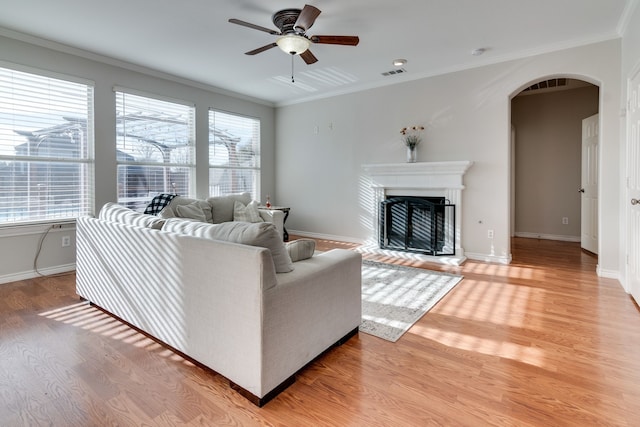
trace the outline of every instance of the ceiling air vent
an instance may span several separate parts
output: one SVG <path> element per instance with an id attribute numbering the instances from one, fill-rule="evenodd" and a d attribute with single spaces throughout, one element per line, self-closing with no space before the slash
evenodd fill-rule
<path id="1" fill-rule="evenodd" d="M 381 73 L 384 76 L 390 76 L 404 73 L 408 72 L 405 69 L 401 68 L 397 69 L 395 69 L 393 70 Z"/>

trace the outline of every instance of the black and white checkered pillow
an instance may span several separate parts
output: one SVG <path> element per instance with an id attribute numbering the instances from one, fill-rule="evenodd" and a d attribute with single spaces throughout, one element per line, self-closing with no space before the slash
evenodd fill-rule
<path id="1" fill-rule="evenodd" d="M 173 194 L 161 193 L 153 198 L 145 209 L 144 213 L 147 214 L 156 215 L 162 211 L 171 201 L 177 195 Z"/>

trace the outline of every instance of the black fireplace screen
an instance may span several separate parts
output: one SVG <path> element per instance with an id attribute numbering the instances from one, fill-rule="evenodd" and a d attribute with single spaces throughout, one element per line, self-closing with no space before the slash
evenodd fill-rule
<path id="1" fill-rule="evenodd" d="M 422 197 L 392 196 L 381 202 L 379 213 L 379 242 L 380 248 L 419 253 L 438 256 L 445 255 L 455 255 L 455 205 L 448 204 L 444 197 Z"/>

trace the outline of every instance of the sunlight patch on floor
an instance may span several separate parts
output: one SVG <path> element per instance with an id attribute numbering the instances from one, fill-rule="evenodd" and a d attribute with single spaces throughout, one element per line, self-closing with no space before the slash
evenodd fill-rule
<path id="1" fill-rule="evenodd" d="M 456 289 L 446 297 L 445 303 L 435 306 L 432 312 L 447 316 L 454 316 L 459 319 L 466 319 L 476 322 L 483 322 L 502 326 L 536 328 L 540 326 L 536 320 L 526 316 L 527 311 L 542 306 L 544 299 L 544 291 L 508 284 L 468 279 L 464 279 Z"/>
<path id="2" fill-rule="evenodd" d="M 529 267 L 519 267 L 511 265 L 506 265 L 491 263 L 466 263 L 464 269 L 470 273 L 479 274 L 496 277 L 501 277 L 513 279 L 541 280 L 545 280 L 546 276 L 543 270 Z"/>
<path id="3" fill-rule="evenodd" d="M 438 328 L 424 326 L 417 324 L 412 327 L 408 333 L 414 334 L 437 342 L 448 347 L 452 347 L 461 350 L 487 355 L 500 357 L 547 369 L 549 368 L 545 363 L 545 355 L 544 351 L 538 348 L 497 340 L 479 337 L 471 335 L 450 331 L 444 331 Z"/>
<path id="4" fill-rule="evenodd" d="M 93 332 L 130 345 L 148 350 L 165 358 L 191 366 L 194 364 L 141 333 L 133 329 L 127 325 L 92 306 L 87 302 L 78 303 L 40 313 L 39 316 Z"/>

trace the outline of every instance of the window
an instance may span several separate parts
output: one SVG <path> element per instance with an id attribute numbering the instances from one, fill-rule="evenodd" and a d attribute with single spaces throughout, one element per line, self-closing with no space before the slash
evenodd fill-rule
<path id="1" fill-rule="evenodd" d="M 235 193 L 248 192 L 252 194 L 252 199 L 258 200 L 260 192 L 260 123 L 258 119 L 245 117 L 223 112 L 210 110 L 209 115 L 209 194 L 213 196 Z"/>
<path id="2" fill-rule="evenodd" d="M 0 226 L 26 222 L 68 219 L 91 213 L 93 202 L 93 85 L 44 76 L 14 69 L 0 68 Z"/>
<path id="3" fill-rule="evenodd" d="M 118 203 L 136 210 L 142 211 L 154 196 L 161 193 L 168 193 L 191 196 L 193 192 L 193 179 L 195 168 L 195 106 L 146 97 L 123 92 L 116 92 L 116 125 L 118 177 Z"/>

